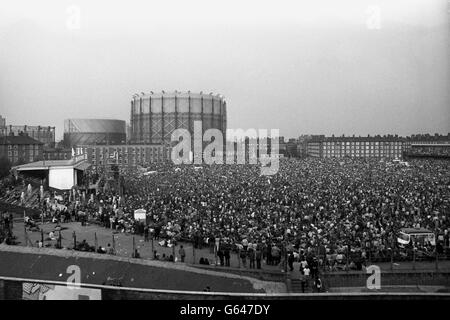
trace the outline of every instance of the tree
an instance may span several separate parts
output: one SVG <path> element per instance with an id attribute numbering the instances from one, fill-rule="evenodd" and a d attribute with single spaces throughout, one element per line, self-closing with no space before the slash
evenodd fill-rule
<path id="1" fill-rule="evenodd" d="M 0 178 L 2 178 L 8 175 L 10 171 L 11 167 L 11 163 L 9 159 L 5 156 L 1 157 L 0 158 Z"/>

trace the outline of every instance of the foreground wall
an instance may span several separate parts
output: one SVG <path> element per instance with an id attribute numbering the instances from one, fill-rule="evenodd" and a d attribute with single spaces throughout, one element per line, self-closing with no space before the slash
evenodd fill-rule
<path id="1" fill-rule="evenodd" d="M 130 288 L 122 288 L 109 286 L 91 285 L 84 285 L 79 288 L 70 288 L 63 282 L 45 282 L 37 280 L 4 278 L 0 277 L 0 300 L 25 300 L 44 299 L 48 300 L 52 299 L 103 300 L 213 300 L 359 300 L 363 299 L 378 300 L 421 300 L 425 299 L 432 300 L 450 300 L 450 293 L 445 293 L 333 293 L 309 294 L 259 294 L 219 293 L 170 291 Z M 39 291 L 44 292 L 40 294 Z"/>

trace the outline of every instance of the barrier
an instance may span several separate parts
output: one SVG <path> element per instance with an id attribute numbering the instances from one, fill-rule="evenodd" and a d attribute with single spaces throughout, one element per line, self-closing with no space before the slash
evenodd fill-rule
<path id="1" fill-rule="evenodd" d="M 15 300 L 30 299 L 29 291 L 34 289 L 39 285 L 52 289 L 59 288 L 59 292 L 63 292 L 62 288 L 66 288 L 67 292 L 71 290 L 72 294 L 65 294 L 57 297 L 49 295 L 50 297 L 60 300 L 67 298 L 71 298 L 88 300 L 93 299 L 112 300 L 125 299 L 158 300 L 181 300 L 185 299 L 194 300 L 266 300 L 359 300 L 363 299 L 378 300 L 420 300 L 424 299 L 433 300 L 450 300 L 450 293 L 388 293 L 378 292 L 348 293 L 320 293 L 304 294 L 298 293 L 290 294 L 236 293 L 183 291 L 171 290 L 142 289 L 136 288 L 108 286 L 107 285 L 81 284 L 77 287 L 71 286 L 64 282 L 22 278 L 4 277 L 0 277 L 0 300 Z M 49 293 L 48 289 L 42 296 Z"/>

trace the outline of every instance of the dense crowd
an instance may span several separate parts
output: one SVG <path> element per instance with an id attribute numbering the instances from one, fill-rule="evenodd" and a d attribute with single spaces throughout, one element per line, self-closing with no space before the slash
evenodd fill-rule
<path id="1" fill-rule="evenodd" d="M 250 165 L 217 165 L 200 167 L 184 166 L 173 168 L 164 168 L 151 175 L 143 175 L 136 171 L 126 172 L 124 185 L 125 191 L 123 197 L 102 194 L 102 200 L 107 212 L 109 205 L 117 213 L 120 207 L 123 212 L 118 221 L 124 227 L 133 228 L 133 210 L 143 207 L 148 213 L 148 223 L 154 237 L 174 241 L 186 240 L 194 242 L 195 246 L 214 245 L 216 238 L 220 239 L 219 256 L 225 258 L 230 250 L 239 249 L 243 264 L 249 262 L 251 267 L 262 258 L 269 264 L 278 264 L 283 258 L 303 260 L 308 256 L 312 263 L 314 255 L 321 263 L 343 262 L 345 256 L 351 256 L 350 264 L 357 268 L 371 255 L 372 260 L 388 258 L 390 248 L 396 247 L 396 236 L 400 228 L 412 227 L 428 229 L 439 234 L 438 249 L 442 252 L 448 245 L 448 230 L 450 226 L 450 181 L 448 161 L 425 160 L 412 161 L 409 166 L 401 164 L 376 160 L 356 160 L 282 159 L 278 173 L 272 176 L 260 176 L 260 167 Z M 435 251 L 430 243 L 417 243 L 421 250 L 431 252 Z"/>
<path id="2" fill-rule="evenodd" d="M 238 252 L 242 264 L 254 268 L 261 268 L 261 260 L 274 265 L 284 262 L 291 268 L 294 260 L 299 261 L 314 273 L 318 265 L 332 269 L 341 264 L 349 264 L 351 268 L 360 269 L 367 259 L 374 261 L 388 258 L 397 247 L 396 236 L 401 228 L 426 228 L 438 234 L 437 248 L 441 254 L 448 250 L 450 221 L 450 161 L 441 160 L 415 160 L 406 165 L 389 161 L 354 159 L 281 159 L 279 173 L 272 176 L 261 176 L 259 165 L 161 166 L 153 169 L 150 175 L 138 170 L 123 172 L 123 195 L 103 187 L 95 196 L 75 193 L 70 202 L 77 199 L 76 204 L 62 209 L 46 207 L 55 216 L 82 220 L 84 215 L 96 220 L 104 226 L 126 232 L 150 235 L 168 245 L 181 241 L 193 242 L 195 247 L 212 246 L 219 242 L 217 255 L 222 265 L 229 265 L 230 252 Z M 143 208 L 147 211 L 147 223 L 136 222 L 133 217 L 134 210 Z M 433 253 L 435 249 L 431 243 L 415 243 L 420 251 Z"/>

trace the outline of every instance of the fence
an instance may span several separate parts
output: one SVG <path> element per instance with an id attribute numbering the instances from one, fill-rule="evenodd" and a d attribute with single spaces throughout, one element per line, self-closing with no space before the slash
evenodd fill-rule
<path id="1" fill-rule="evenodd" d="M 196 265 L 200 264 L 213 266 L 221 269 L 234 268 L 258 271 L 263 270 L 282 272 L 289 272 L 292 266 L 296 272 L 299 268 L 298 259 L 288 262 L 287 251 L 283 247 L 279 261 L 272 264 L 264 252 L 259 262 L 255 260 L 251 261 L 248 255 L 240 256 L 246 251 L 234 248 L 229 251 L 229 260 L 217 253 L 215 242 L 200 248 L 195 248 L 194 244 L 185 240 L 168 246 L 166 240 L 154 238 L 150 235 L 146 237 L 142 235 L 125 233 L 101 227 L 94 230 L 82 227 L 78 228 L 78 224 L 60 224 L 60 229 L 55 229 L 55 225 L 41 222 L 36 223 L 34 231 L 30 227 L 21 229 L 15 227 L 14 234 L 21 245 L 64 248 L 103 253 L 116 254 L 120 256 L 165 260 L 177 262 L 181 261 L 180 249 L 182 245 L 185 252 L 184 263 Z M 427 253 L 420 250 L 394 247 L 394 249 L 381 251 L 367 250 L 365 257 L 351 250 L 347 250 L 341 254 L 333 255 L 328 254 L 322 249 L 318 248 L 311 254 L 318 258 L 319 272 L 335 272 L 344 271 L 348 272 L 362 270 L 363 266 L 374 264 L 379 265 L 384 271 L 407 270 L 450 270 L 450 248 L 444 248 Z M 50 237 L 49 231 L 53 231 L 54 236 Z M 71 229 L 65 229 L 67 225 Z"/>

